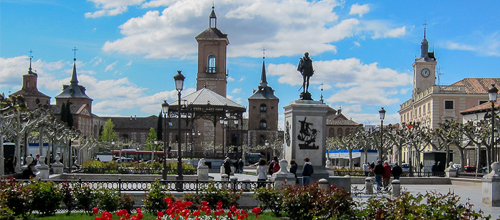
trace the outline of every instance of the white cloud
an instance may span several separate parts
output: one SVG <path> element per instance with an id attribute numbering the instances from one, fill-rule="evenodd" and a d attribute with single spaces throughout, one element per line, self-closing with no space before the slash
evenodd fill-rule
<path id="1" fill-rule="evenodd" d="M 369 12 L 370 10 L 369 4 L 360 5 L 356 3 L 351 6 L 351 9 L 349 13 L 351 15 L 359 15 L 357 16 L 361 17 L 365 14 Z"/>
<path id="2" fill-rule="evenodd" d="M 109 70 L 113 70 L 115 65 L 116 65 L 118 61 L 116 61 L 110 64 L 105 68 L 105 72 L 107 72 Z"/>
<path id="3" fill-rule="evenodd" d="M 134 61 L 130 61 L 124 66 L 131 66 L 133 62 Z"/>
<path id="4" fill-rule="evenodd" d="M 365 64 L 356 58 L 344 59 L 346 60 L 313 61 L 313 66 L 315 70 L 315 74 L 310 80 L 311 85 L 319 85 L 322 83 L 327 86 L 332 85 L 339 90 L 325 100 L 333 104 L 341 102 L 351 104 L 388 105 L 400 102 L 397 98 L 390 98 L 393 96 L 399 94 L 399 87 L 411 85 L 412 76 L 408 73 L 398 73 L 397 71 L 387 68 L 380 68 L 377 63 Z M 271 63 L 268 67 L 268 74 L 278 76 L 278 82 L 295 86 L 302 85 L 302 77 L 296 69 L 296 65 L 287 63 L 277 65 Z"/>
<path id="5" fill-rule="evenodd" d="M 95 7 L 100 9 L 102 9 L 94 12 L 89 12 L 85 13 L 85 17 L 88 18 L 96 18 L 104 16 L 113 16 L 121 14 L 127 11 L 129 6 L 138 5 L 139 5 L 146 0 L 87 0 L 95 3 Z"/>
<path id="6" fill-rule="evenodd" d="M 94 67 L 101 63 L 103 61 L 101 57 L 95 56 L 97 57 L 92 58 L 92 60 L 88 63 L 91 63 Z"/>
<path id="7" fill-rule="evenodd" d="M 227 80 L 229 82 L 233 82 L 235 79 L 231 77 L 228 77 Z"/>
<path id="8" fill-rule="evenodd" d="M 443 42 L 445 43 L 440 43 L 443 47 L 452 50 L 473 51 L 482 56 L 500 56 L 500 32 L 496 32 L 491 34 L 486 34 L 479 32 L 475 32 L 469 36 L 463 36 L 459 38 L 461 39 L 455 40 L 451 40 Z M 462 42 L 467 42 L 470 44 L 460 43 Z M 473 44 L 469 43 L 472 42 Z"/>
<path id="9" fill-rule="evenodd" d="M 355 18 L 349 18 L 341 20 L 334 10 L 339 7 L 340 3 L 330 0 L 306 1 L 308 0 L 280 1 L 227 0 L 222 2 L 218 2 L 216 10 L 218 21 L 218 28 L 224 31 L 230 30 L 229 37 L 231 45 L 228 49 L 228 57 L 239 57 L 243 56 L 262 57 L 262 44 L 266 45 L 269 57 L 292 56 L 308 51 L 312 54 L 318 54 L 330 51 L 335 53 L 337 49 L 333 43 L 355 36 L 362 38 L 364 34 L 370 34 L 373 38 L 390 37 L 397 37 L 406 33 L 405 27 L 398 27 L 385 21 L 361 21 Z M 171 58 L 190 59 L 196 57 L 197 45 L 192 43 L 192 38 L 208 27 L 208 17 L 213 1 L 207 0 L 156 0 L 144 2 L 141 7 L 145 8 L 162 6 L 166 8 L 161 11 L 151 10 L 139 17 L 131 18 L 119 27 L 123 37 L 118 39 L 106 42 L 101 49 L 106 52 L 117 52 L 125 54 L 140 54 L 148 58 Z M 355 13 L 361 15 L 369 12 L 367 4 L 350 8 Z M 139 0 L 131 1 L 117 6 L 138 4 Z"/>
<path id="10" fill-rule="evenodd" d="M 231 93 L 236 94 L 240 93 L 242 89 L 240 88 L 236 88 L 234 89 L 233 89 Z"/>
<path id="11" fill-rule="evenodd" d="M 240 82 L 241 82 L 245 80 L 245 76 L 242 76 L 239 81 Z"/>
<path id="12" fill-rule="evenodd" d="M 0 88 L 6 88 L 14 92 L 22 87 L 22 75 L 27 74 L 30 63 L 28 56 L 18 56 L 20 57 L 4 58 L 0 58 Z M 38 73 L 38 88 L 40 88 L 44 85 L 39 82 L 45 77 L 52 71 L 61 70 L 65 64 L 63 61 L 53 62 L 48 63 L 41 60 L 32 61 L 32 71 Z"/>

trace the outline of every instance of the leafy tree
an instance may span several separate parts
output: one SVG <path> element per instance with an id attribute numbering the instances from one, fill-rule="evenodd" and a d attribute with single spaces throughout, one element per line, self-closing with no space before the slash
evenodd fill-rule
<path id="1" fill-rule="evenodd" d="M 146 145 L 145 149 L 147 150 L 156 151 L 160 150 L 160 149 L 159 145 L 154 143 L 154 142 L 158 140 L 157 138 L 157 134 L 154 128 L 150 128 L 150 131 L 147 139 L 146 140 L 147 145 Z"/>
<path id="2" fill-rule="evenodd" d="M 114 128 L 114 124 L 111 119 L 109 119 L 105 122 L 103 130 L 99 139 L 103 142 L 105 143 L 109 143 L 110 142 L 114 139 L 116 138 L 116 134 L 113 128 Z"/>

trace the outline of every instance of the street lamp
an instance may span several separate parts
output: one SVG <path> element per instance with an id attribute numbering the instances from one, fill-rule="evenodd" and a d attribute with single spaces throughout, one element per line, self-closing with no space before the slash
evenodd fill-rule
<path id="1" fill-rule="evenodd" d="M 185 77 L 182 75 L 181 70 L 178 70 L 176 75 L 174 77 L 176 90 L 178 91 L 178 135 L 179 139 L 178 140 L 178 161 L 177 174 L 178 172 L 177 180 L 183 180 L 182 168 L 182 164 L 181 143 L 181 92 L 183 88 L 183 85 Z M 182 190 L 182 183 L 178 184 L 178 189 Z"/>
<path id="2" fill-rule="evenodd" d="M 228 122 L 227 118 L 223 119 L 220 119 L 220 123 L 223 130 L 223 144 L 222 153 L 224 157 L 225 155 L 226 139 L 226 134 L 228 126 Z"/>
<path id="3" fill-rule="evenodd" d="M 163 123 L 165 124 L 164 127 L 166 127 L 166 134 L 163 138 L 164 144 L 164 153 L 163 168 L 163 172 L 162 174 L 163 180 L 167 180 L 167 156 L 168 158 L 167 151 L 168 147 L 169 149 L 169 144 L 167 140 L 169 138 L 168 135 L 168 127 L 167 123 Z M 169 106 L 169 105 L 165 99 L 163 104 L 162 102 L 162 111 L 164 115 L 164 117 L 166 120 L 168 116 Z"/>
<path id="4" fill-rule="evenodd" d="M 385 111 L 383 107 L 379 111 L 381 123 L 380 132 L 380 148 L 378 153 L 379 159 L 380 160 L 382 160 L 383 150 L 383 121 L 385 117 L 386 109 Z"/>
<path id="5" fill-rule="evenodd" d="M 495 84 L 492 84 L 492 87 L 488 89 L 489 96 L 489 100 L 491 103 L 491 115 L 492 125 L 491 136 L 492 156 L 492 160 L 495 161 L 496 161 L 496 149 L 494 137 L 495 127 L 495 115 L 494 111 L 495 103 L 497 99 L 498 90 L 495 86 Z"/>

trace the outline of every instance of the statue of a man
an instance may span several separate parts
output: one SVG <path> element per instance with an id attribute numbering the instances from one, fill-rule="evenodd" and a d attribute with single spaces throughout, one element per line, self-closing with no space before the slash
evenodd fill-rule
<path id="1" fill-rule="evenodd" d="M 309 81 L 310 77 L 314 74 L 313 66 L 312 65 L 312 61 L 310 57 L 308 52 L 307 51 L 304 55 L 304 57 L 300 59 L 297 70 L 302 73 L 303 79 L 303 93 L 308 93 Z"/>

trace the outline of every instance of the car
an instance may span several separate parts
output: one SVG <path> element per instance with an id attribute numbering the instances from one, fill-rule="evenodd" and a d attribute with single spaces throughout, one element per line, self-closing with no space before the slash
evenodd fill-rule
<path id="1" fill-rule="evenodd" d="M 465 166 L 464 168 L 464 172 L 473 173 L 477 172 L 476 171 L 476 167 L 472 166 Z"/>
<path id="2" fill-rule="evenodd" d="M 409 163 L 402 163 L 401 167 L 404 173 L 405 172 L 409 172 Z"/>

